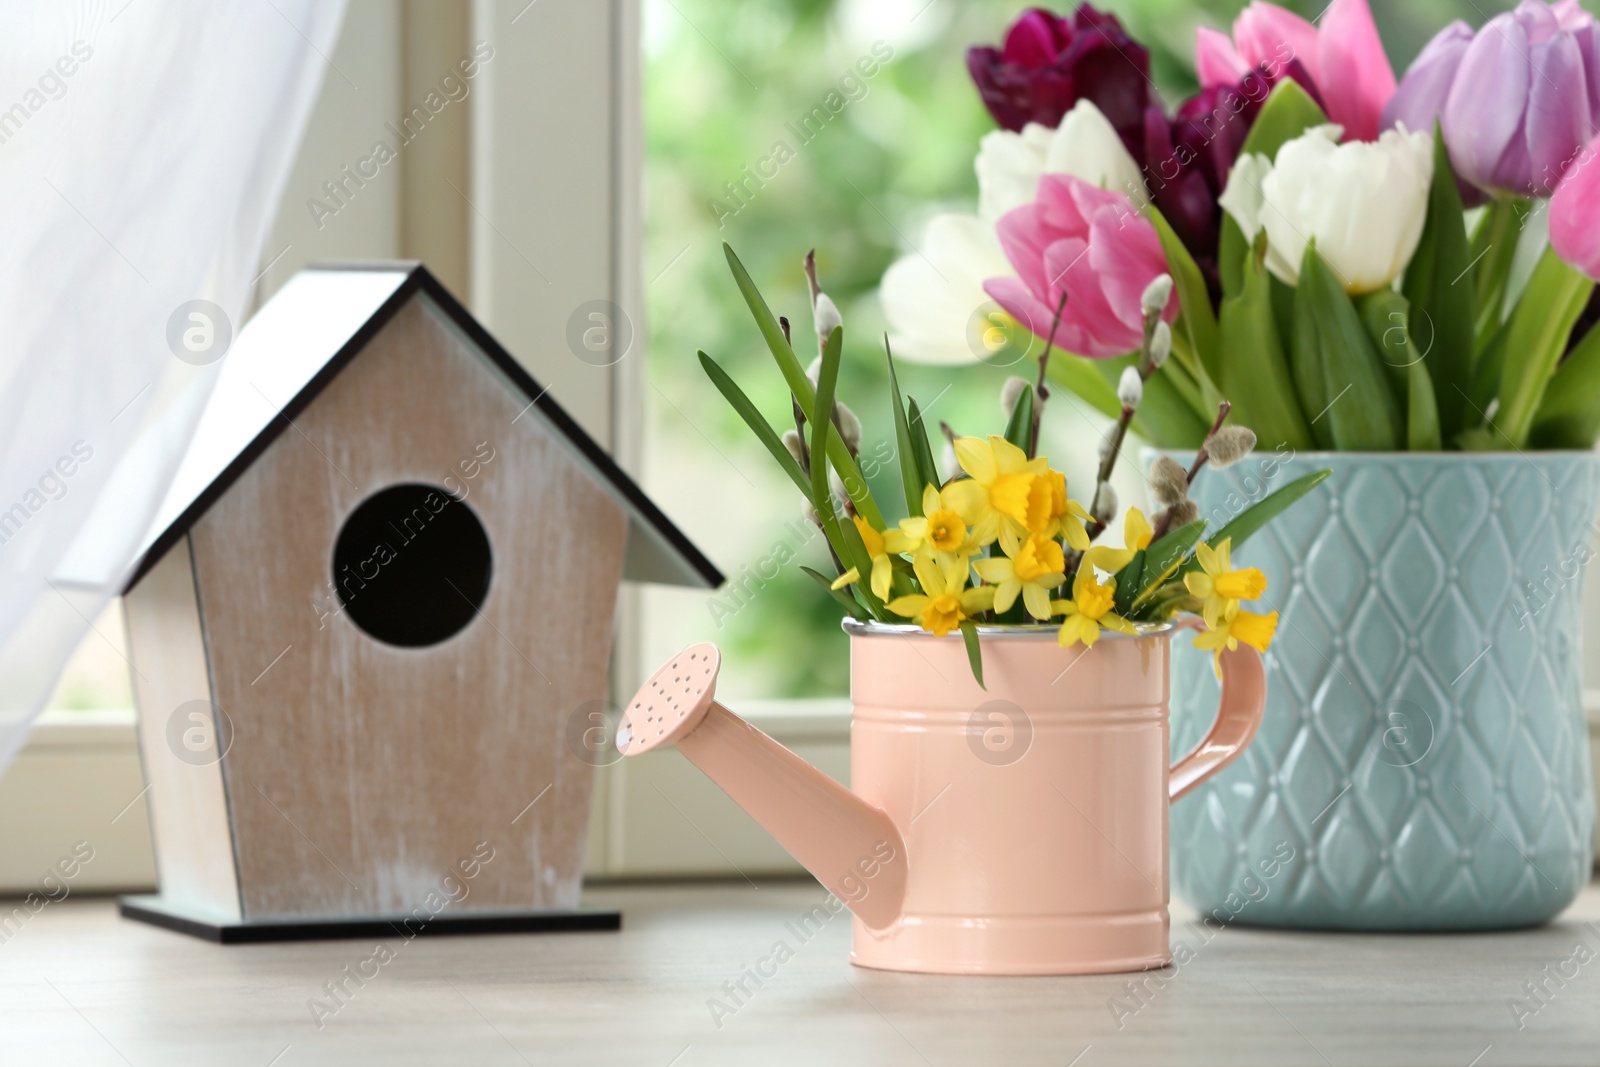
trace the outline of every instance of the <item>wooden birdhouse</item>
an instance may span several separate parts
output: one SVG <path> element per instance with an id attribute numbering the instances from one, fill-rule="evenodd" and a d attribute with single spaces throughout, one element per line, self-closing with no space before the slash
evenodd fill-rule
<path id="1" fill-rule="evenodd" d="M 523 368 L 418 264 L 307 269 L 293 278 L 237 336 L 124 596 L 160 896 L 124 900 L 124 914 L 223 940 L 407 930 L 564 927 L 616 923 L 577 911 L 594 764 L 579 741 L 605 700 L 617 591 L 622 578 L 715 588 L 723 578 Z"/>

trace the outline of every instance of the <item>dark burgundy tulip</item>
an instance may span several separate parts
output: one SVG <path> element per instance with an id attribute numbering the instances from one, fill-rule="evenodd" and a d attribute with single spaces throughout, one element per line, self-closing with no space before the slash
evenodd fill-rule
<path id="1" fill-rule="evenodd" d="M 968 49 L 968 69 L 996 123 L 1006 130 L 1019 131 L 1030 121 L 1054 128 L 1080 99 L 1090 99 L 1106 116 L 1136 160 L 1144 164 L 1144 114 L 1155 98 L 1149 75 L 1149 52 L 1127 34 L 1116 17 L 1083 3 L 1071 18 L 1059 17 L 1041 8 L 1028 9 L 1008 30 L 1001 48 L 977 46 Z"/>
<path id="2" fill-rule="evenodd" d="M 1223 213 L 1219 203 L 1232 168 L 1276 80 L 1263 71 L 1250 72 L 1237 86 L 1213 86 L 1184 101 L 1169 121 L 1157 105 L 1147 109 L 1144 126 L 1147 181 L 1154 202 L 1206 276 L 1214 301 L 1221 299 L 1218 254 Z M 1320 104 L 1320 93 L 1298 60 L 1286 63 L 1280 76 L 1296 80 Z"/>

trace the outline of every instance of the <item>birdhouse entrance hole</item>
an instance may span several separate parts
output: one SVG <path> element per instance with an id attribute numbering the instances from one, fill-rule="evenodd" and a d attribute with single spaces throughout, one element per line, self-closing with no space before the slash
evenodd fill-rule
<path id="1" fill-rule="evenodd" d="M 421 647 L 440 643 L 465 628 L 486 600 L 493 566 L 486 529 L 471 508 L 460 498 L 440 487 L 406 482 L 386 488 L 365 499 L 346 520 L 336 540 L 332 564 L 334 589 L 353 623 L 378 641 L 401 647 Z"/>

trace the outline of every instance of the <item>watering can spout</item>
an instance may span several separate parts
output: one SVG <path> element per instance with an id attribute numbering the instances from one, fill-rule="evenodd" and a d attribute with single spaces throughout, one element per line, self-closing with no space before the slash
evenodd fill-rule
<path id="1" fill-rule="evenodd" d="M 758 822 L 871 930 L 891 927 L 901 914 L 909 868 L 902 834 L 887 815 L 716 702 L 713 693 L 721 655 L 713 644 L 698 644 L 686 649 L 647 680 L 626 709 L 616 737 L 619 749 L 626 757 L 674 745 Z"/>

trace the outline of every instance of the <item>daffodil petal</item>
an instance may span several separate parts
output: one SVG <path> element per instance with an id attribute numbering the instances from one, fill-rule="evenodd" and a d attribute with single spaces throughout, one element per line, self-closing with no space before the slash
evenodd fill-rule
<path id="1" fill-rule="evenodd" d="M 858 568 L 852 567 L 839 576 L 830 586 L 831 589 L 837 591 L 849 585 L 859 581 L 860 577 Z"/>
<path id="2" fill-rule="evenodd" d="M 1077 521 L 1075 517 L 1070 516 L 1062 521 L 1062 531 L 1069 546 L 1078 551 L 1083 552 L 1090 549 L 1091 543 L 1084 526 L 1081 521 Z"/>
<path id="3" fill-rule="evenodd" d="M 1023 589 L 1023 583 L 1011 576 L 997 585 L 993 602 L 995 610 L 1002 613 L 1010 610 L 1019 594 Z"/>
<path id="4" fill-rule="evenodd" d="M 989 436 L 988 443 L 1000 474 L 1009 474 L 1022 472 L 1030 463 L 1024 451 L 1003 437 Z"/>
<path id="5" fill-rule="evenodd" d="M 965 590 L 961 595 L 961 605 L 964 612 L 970 615 L 989 610 L 996 606 L 996 588 L 992 586 L 985 586 Z"/>
<path id="6" fill-rule="evenodd" d="M 988 490 L 974 479 L 962 479 L 952 483 L 945 488 L 942 499 L 943 504 L 956 512 L 967 525 L 974 525 L 986 516 L 990 511 Z"/>
<path id="7" fill-rule="evenodd" d="M 917 594 L 900 597 L 888 602 L 887 606 L 889 610 L 903 617 L 915 619 L 921 615 L 931 600 L 929 596 Z"/>
<path id="8" fill-rule="evenodd" d="M 1047 590 L 1039 585 L 1032 583 L 1023 586 L 1023 597 L 1025 606 L 1030 616 L 1039 620 L 1048 620 L 1051 616 L 1051 603 Z"/>
<path id="9" fill-rule="evenodd" d="M 871 577 L 871 586 L 874 594 L 881 600 L 886 600 L 892 590 L 892 565 L 887 555 L 881 555 L 874 558 Z"/>
<path id="10" fill-rule="evenodd" d="M 1136 550 L 1146 548 L 1150 545 L 1153 531 L 1143 513 L 1136 507 L 1130 507 L 1126 513 L 1124 525 L 1125 541 L 1127 548 Z"/>
<path id="11" fill-rule="evenodd" d="M 965 437 L 954 440 L 953 448 L 958 462 L 963 470 L 974 480 L 981 485 L 986 485 L 994 480 L 999 472 L 997 461 L 993 450 L 988 443 L 978 438 Z"/>
<path id="12" fill-rule="evenodd" d="M 1108 613 L 1099 620 L 1100 626 L 1128 635 L 1136 635 L 1138 631 L 1130 621 L 1114 613 Z"/>
<path id="13" fill-rule="evenodd" d="M 1014 577 L 1014 566 L 1011 560 L 996 557 L 976 560 L 973 564 L 973 568 L 984 581 L 994 584 L 998 584 Z"/>

